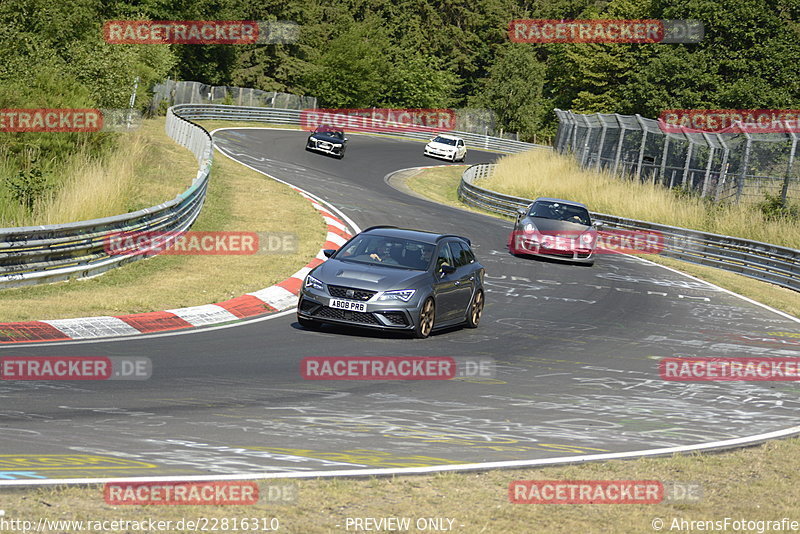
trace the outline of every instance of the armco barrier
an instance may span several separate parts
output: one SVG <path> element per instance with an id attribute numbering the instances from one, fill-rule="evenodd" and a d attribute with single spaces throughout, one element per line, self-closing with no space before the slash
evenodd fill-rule
<path id="1" fill-rule="evenodd" d="M 300 110 L 220 105 L 207 105 L 185 104 L 174 106 L 175 112 L 181 116 L 190 119 L 224 120 L 243 121 L 255 121 L 276 124 L 300 125 Z M 521 152 L 535 148 L 552 148 L 544 145 L 536 145 L 519 141 L 499 138 L 466 132 L 452 131 L 451 133 L 464 139 L 468 147 L 498 152 L 514 153 Z M 431 137 L 431 133 L 421 132 L 387 132 L 385 135 L 410 139 L 427 140 Z"/>
<path id="2" fill-rule="evenodd" d="M 168 202 L 127 214 L 66 224 L 0 229 L 0 288 L 18 287 L 93 276 L 143 257 L 143 255 L 108 255 L 103 244 L 109 236 L 121 232 L 181 232 L 189 229 L 199 214 L 205 198 L 212 158 L 212 142 L 208 131 L 180 117 L 170 108 L 167 115 L 166 131 L 174 140 L 194 153 L 199 163 L 197 175 L 188 189 Z"/>
<path id="3" fill-rule="evenodd" d="M 649 230 L 661 233 L 664 239 L 663 255 L 684 261 L 715 267 L 794 290 L 800 292 L 800 250 L 732 237 L 619 217 L 600 213 L 592 213 L 593 218 L 603 222 L 610 228 L 634 230 Z M 458 192 L 460 198 L 469 205 L 508 216 L 515 217 L 517 209 L 528 206 L 533 200 L 501 194 L 478 186 L 476 182 L 489 176 L 493 172 L 494 164 L 478 164 L 470 167 L 463 173 Z"/>
<path id="4" fill-rule="evenodd" d="M 199 163 L 199 170 L 190 187 L 171 201 L 135 212 L 104 218 L 57 225 L 0 229 L 0 289 L 33 285 L 94 276 L 146 256 L 138 254 L 124 255 L 109 255 L 103 246 L 108 236 L 122 232 L 181 232 L 189 229 L 201 210 L 205 197 L 213 154 L 212 141 L 208 132 L 189 119 L 209 119 L 266 122 L 276 124 L 300 125 L 300 110 L 220 105 L 185 104 L 173 106 L 167 112 L 166 131 L 176 142 L 192 151 Z M 463 138 L 470 147 L 500 152 L 514 153 L 544 146 L 464 132 L 453 132 Z M 391 133 L 395 137 L 426 140 L 431 134 L 416 132 Z"/>

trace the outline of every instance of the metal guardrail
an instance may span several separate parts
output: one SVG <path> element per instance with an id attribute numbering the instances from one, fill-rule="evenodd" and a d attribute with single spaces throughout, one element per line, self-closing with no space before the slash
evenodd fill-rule
<path id="1" fill-rule="evenodd" d="M 662 233 L 664 246 L 662 255 L 684 261 L 719 268 L 800 292 L 800 250 L 744 239 L 609 215 L 600 213 L 591 213 L 593 218 L 603 222 L 609 227 L 630 230 L 647 230 Z M 494 164 L 478 164 L 470 167 L 463 173 L 458 190 L 459 198 L 469 205 L 515 218 L 517 209 L 528 206 L 533 200 L 503 194 L 480 187 L 475 182 L 492 175 Z"/>
<path id="2" fill-rule="evenodd" d="M 124 232 L 181 232 L 189 229 L 199 214 L 205 198 L 212 158 L 212 139 L 206 130 L 176 115 L 171 107 L 167 113 L 166 132 L 174 140 L 194 153 L 199 163 L 199 169 L 189 188 L 168 202 L 127 214 L 64 224 L 0 229 L 0 288 L 19 287 L 94 276 L 144 257 L 138 254 L 120 255 L 108 254 L 106 244 L 111 236 Z"/>
<path id="3" fill-rule="evenodd" d="M 109 217 L 64 224 L 0 229 L 0 289 L 27 286 L 95 276 L 146 256 L 139 254 L 108 254 L 106 245 L 111 237 L 122 233 L 145 232 L 168 232 L 172 235 L 189 229 L 199 214 L 205 198 L 213 154 L 213 146 L 210 134 L 189 119 L 211 119 L 241 121 L 255 121 L 293 125 L 300 124 L 300 110 L 204 104 L 173 105 L 167 112 L 166 133 L 177 142 L 192 151 L 199 163 L 199 170 L 190 187 L 170 201 L 135 212 Z M 470 147 L 500 152 L 514 153 L 536 148 L 550 148 L 544 146 L 464 132 L 453 132 L 464 138 Z M 394 137 L 428 140 L 430 134 L 418 132 L 398 132 L 389 134 Z"/>
<path id="4" fill-rule="evenodd" d="M 251 121 L 265 122 L 275 124 L 300 125 L 301 110 L 221 105 L 207 105 L 186 104 L 174 106 L 175 112 L 188 119 Z M 498 138 L 469 132 L 453 131 L 451 133 L 464 139 L 468 147 L 496 152 L 515 153 L 526 151 L 535 148 L 552 148 L 546 145 L 538 145 L 514 140 Z M 388 136 L 426 141 L 430 139 L 432 133 L 424 132 L 398 132 L 382 133 Z"/>

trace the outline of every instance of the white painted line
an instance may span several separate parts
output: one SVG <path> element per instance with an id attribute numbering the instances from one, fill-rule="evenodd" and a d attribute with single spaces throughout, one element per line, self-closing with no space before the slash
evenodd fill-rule
<path id="1" fill-rule="evenodd" d="M 81 484 L 93 484 L 115 482 L 164 482 L 281 479 L 411 475 L 467 471 L 482 471 L 501 468 L 529 468 L 646 457 L 663 456 L 701 451 L 720 450 L 758 444 L 768 440 L 788 437 L 800 433 L 800 425 L 787 429 L 745 437 L 700 444 L 626 452 L 571 456 L 533 460 L 518 460 L 407 468 L 383 468 L 319 471 L 291 473 L 282 472 L 278 473 L 263 472 L 238 475 L 212 475 L 112 478 L 96 478 L 0 481 L 0 486 L 27 486 Z"/>
<path id="2" fill-rule="evenodd" d="M 647 264 L 663 268 L 683 276 L 710 286 L 716 289 L 760 307 L 777 314 L 785 318 L 795 322 L 800 323 L 800 319 L 787 313 L 729 290 L 707 281 L 701 279 L 673 268 L 660 264 L 651 261 L 637 256 L 630 256 L 636 259 Z"/>

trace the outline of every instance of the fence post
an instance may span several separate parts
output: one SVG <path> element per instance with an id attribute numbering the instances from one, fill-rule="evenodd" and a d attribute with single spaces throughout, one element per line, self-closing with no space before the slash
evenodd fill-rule
<path id="1" fill-rule="evenodd" d="M 701 198 L 705 198 L 706 197 L 711 168 L 714 155 L 715 151 L 715 148 L 710 140 L 710 138 L 707 133 L 703 132 L 702 134 L 709 148 L 709 155 L 702 187 Z"/>
<path id="2" fill-rule="evenodd" d="M 663 184 L 665 180 L 666 176 L 666 162 L 670 138 L 665 132 L 664 137 L 664 143 L 662 152 L 662 156 L 660 168 L 660 172 L 659 181 Z"/>
<path id="3" fill-rule="evenodd" d="M 741 128 L 741 123 L 737 123 L 740 129 L 745 136 L 747 141 L 746 142 L 745 149 L 739 183 L 737 185 L 737 189 L 736 202 L 739 202 L 743 193 L 749 161 L 751 153 L 752 140 L 752 136 Z"/>
<path id="4" fill-rule="evenodd" d="M 730 151 L 721 134 L 716 134 L 718 141 L 723 149 L 723 156 L 721 164 L 715 192 L 714 201 L 717 202 L 720 200 L 721 189 L 727 178 L 727 172 L 728 160 Z"/>
<path id="5" fill-rule="evenodd" d="M 570 116 L 575 124 L 575 127 L 572 132 L 572 141 L 571 143 L 573 147 L 573 150 L 576 150 L 577 136 L 577 123 L 576 114 L 574 114 L 570 109 L 568 112 Z"/>
<path id="6" fill-rule="evenodd" d="M 626 132 L 626 128 L 620 119 L 620 115 L 615 113 L 614 115 L 618 125 L 620 129 L 620 134 L 615 155 L 614 167 L 612 172 L 615 176 L 618 169 L 624 138 Z"/>
<path id="7" fill-rule="evenodd" d="M 601 135 L 598 149 L 597 154 L 597 159 L 595 169 L 599 171 L 601 164 L 601 159 L 607 128 L 605 123 L 600 116 L 600 114 L 596 114 L 600 119 L 601 123 Z"/>
<path id="8" fill-rule="evenodd" d="M 681 180 L 681 186 L 685 186 L 688 176 L 691 158 L 693 153 L 694 142 L 684 133 L 684 137 L 689 143 L 689 145 L 686 154 L 686 158 L 684 166 L 684 171 Z"/>
<path id="9" fill-rule="evenodd" d="M 643 159 L 647 136 L 647 131 L 645 123 L 642 117 L 638 113 L 635 116 L 639 124 L 642 131 L 642 136 L 639 149 L 636 172 L 635 176 L 637 180 L 641 180 L 641 170 L 643 162 Z"/>
<path id="10" fill-rule="evenodd" d="M 584 146 L 582 151 L 581 160 L 581 167 L 585 167 L 587 163 L 586 161 L 588 157 L 589 151 L 589 143 L 592 133 L 592 128 L 587 116 L 588 115 L 581 115 L 581 117 L 585 123 L 587 129 L 587 133 L 584 142 Z"/>
<path id="11" fill-rule="evenodd" d="M 781 196 L 782 204 L 786 205 L 789 183 L 790 182 L 792 169 L 794 162 L 798 139 L 798 137 L 794 130 L 789 125 L 789 121 L 786 121 L 787 132 L 791 135 L 792 139 L 791 151 L 789 157 L 787 168 L 781 191 Z"/>

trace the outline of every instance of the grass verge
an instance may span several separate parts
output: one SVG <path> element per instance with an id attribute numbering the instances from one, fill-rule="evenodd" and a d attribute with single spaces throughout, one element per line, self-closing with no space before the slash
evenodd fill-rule
<path id="1" fill-rule="evenodd" d="M 573 158 L 544 150 L 534 150 L 504 157 L 499 160 L 493 176 L 486 179 L 482 185 L 496 191 L 525 198 L 543 196 L 575 200 L 587 204 L 592 211 L 732 236 L 800 249 L 800 220 L 786 217 L 767 218 L 751 200 L 736 205 L 721 203 L 714 204 L 687 194 L 677 194 L 660 185 L 622 179 L 607 172 L 597 172 L 581 168 Z"/>
<path id="2" fill-rule="evenodd" d="M 118 519 L 140 521 L 146 518 L 175 521 L 200 517 L 215 518 L 275 517 L 280 521 L 280 532 L 319 534 L 362 530 L 346 527 L 348 518 L 412 518 L 412 524 L 419 518 L 453 518 L 451 533 L 654 533 L 653 522 L 657 517 L 664 522 L 664 532 L 717 531 L 724 529 L 681 527 L 681 521 L 767 520 L 800 519 L 796 514 L 800 493 L 796 474 L 800 464 L 800 439 L 788 439 L 723 454 L 681 456 L 534 469 L 502 470 L 478 473 L 362 479 L 297 480 L 297 501 L 290 504 L 260 504 L 253 506 L 112 506 L 104 503 L 102 487 L 33 489 L 0 492 L 6 517 L 28 520 L 36 524 L 40 518 L 87 520 Z M 680 503 L 601 505 L 555 505 L 513 504 L 509 502 L 508 487 L 513 480 L 655 480 L 696 485 L 698 499 Z M 260 493 L 266 493 L 265 484 L 280 485 L 287 481 L 260 482 Z M 728 525 L 727 532 L 743 532 Z M 408 532 L 423 532 L 412 527 Z"/>
<path id="3" fill-rule="evenodd" d="M 271 285 L 286 278 L 316 255 L 325 235 L 324 221 L 308 202 L 293 190 L 216 153 L 206 203 L 192 231 L 236 231 L 284 233 L 288 227 L 296 234 L 297 251 L 290 253 L 237 256 L 160 256 L 136 262 L 92 279 L 0 291 L 0 321 L 38 320 L 101 315 L 116 315 L 207 304 L 224 300 Z M 147 136 L 147 154 L 138 171 L 135 191 L 129 201 L 128 209 L 138 209 L 165 201 L 186 188 L 197 171 L 197 163 L 191 153 L 168 138 L 164 132 L 164 118 L 145 122 L 142 132 Z"/>

